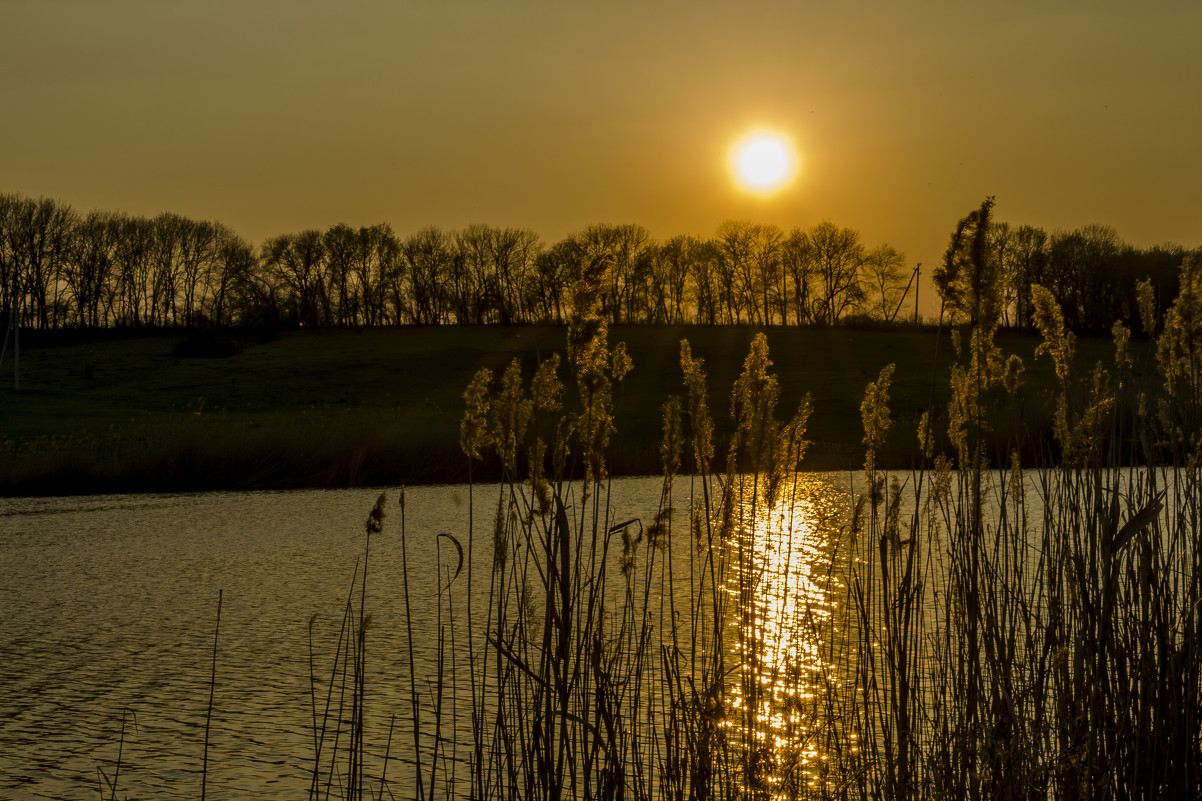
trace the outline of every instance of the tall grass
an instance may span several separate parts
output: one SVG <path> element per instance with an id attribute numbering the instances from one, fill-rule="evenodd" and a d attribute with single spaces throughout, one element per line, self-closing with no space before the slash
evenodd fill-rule
<path id="1" fill-rule="evenodd" d="M 1183 268 L 1181 298 L 1156 338 L 1167 390 L 1157 398 L 1127 392 L 1126 331 L 1117 327 L 1115 369 L 1076 373 L 1072 344 L 1049 294 L 1036 290 L 1045 355 L 1054 360 L 1060 382 L 1055 443 L 1010 442 L 1011 464 L 991 465 L 991 408 L 1010 405 L 1022 368 L 993 345 L 997 311 L 979 241 L 989 221 L 987 205 L 961 222 L 942 275 L 951 318 L 961 322 L 946 433 L 921 423 L 913 472 L 881 471 L 875 454 L 894 426 L 888 408 L 892 366 L 867 387 L 862 412 L 866 457 L 863 475 L 848 477 L 851 501 L 839 513 L 800 513 L 809 400 L 785 423 L 776 419 L 779 392 L 764 338 L 755 339 L 730 399 L 735 424 L 722 475 L 712 475 L 714 429 L 703 366 L 682 342 L 683 394 L 664 405 L 663 480 L 658 512 L 644 520 L 620 517 L 610 501 L 606 451 L 629 361 L 598 315 L 583 314 L 571 324 L 567 354 L 578 402 L 567 413 L 556 359 L 545 362 L 527 385 L 515 361 L 492 391 L 492 376 L 483 370 L 469 387 L 460 443 L 471 460 L 494 448 L 505 468 L 492 516 L 487 606 L 472 609 L 460 542 L 448 538 L 458 557 L 441 560 L 434 676 L 417 676 L 410 635 L 411 706 L 405 760 L 411 797 L 714 799 L 740 798 L 1178 798 L 1202 796 L 1202 584 L 1198 543 L 1202 440 L 1198 417 L 1202 358 L 1192 334 L 1202 326 L 1202 265 L 1191 258 Z M 348 607 L 345 665 L 360 683 L 365 624 Z M 795 543 L 813 529 L 827 533 L 825 543 L 805 566 L 794 561 Z M 594 309 L 597 281 L 579 286 L 576 309 Z M 345 770 L 349 787 L 362 787 L 361 761 Z M 822 592 L 798 595 L 800 573 Z M 1023 465 L 1018 453 L 1042 452 L 1043 462 Z M 361 707 L 348 724 L 361 732 Z"/>

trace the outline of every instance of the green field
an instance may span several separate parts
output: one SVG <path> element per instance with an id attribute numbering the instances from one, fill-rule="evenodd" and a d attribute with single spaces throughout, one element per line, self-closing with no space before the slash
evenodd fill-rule
<path id="1" fill-rule="evenodd" d="M 528 378 L 539 360 L 564 349 L 567 328 L 489 326 L 347 330 L 185 340 L 179 333 L 81 332 L 23 333 L 21 341 L 19 391 L 15 390 L 12 342 L 0 371 L 0 413 L 4 422 L 0 493 L 17 494 L 387 485 L 467 480 L 467 464 L 457 445 L 463 389 L 481 366 L 499 375 L 514 357 L 521 360 Z M 729 391 L 755 334 L 764 329 L 781 387 L 780 418 L 790 418 L 805 392 L 813 397 L 808 464 L 813 469 L 857 468 L 862 462 L 860 402 L 865 387 L 887 363 L 896 363 L 891 404 L 897 422 L 889 458 L 896 467 L 912 465 L 916 420 L 933 399 L 937 411 L 945 402 L 951 342 L 933 330 L 884 330 L 721 327 L 628 326 L 611 329 L 609 343 L 626 342 L 635 368 L 614 393 L 618 431 L 611 445 L 611 467 L 616 474 L 657 473 L 661 403 L 682 390 L 678 343 L 685 337 L 705 363 L 720 442 L 729 432 Z M 997 401 L 1019 431 L 1038 431 L 1052 411 L 1043 391 L 1052 376 L 1049 360 L 1032 358 L 1038 339 L 1027 334 L 1002 334 L 1002 350 L 1019 353 L 1027 366 L 1023 396 Z M 1078 364 L 1111 363 L 1113 350 L 1107 339 L 1079 342 Z M 565 363 L 561 368 L 570 412 L 575 391 Z M 477 477 L 490 475 L 487 463 L 477 468 Z M 1014 431 L 997 431 L 999 442 Z"/>

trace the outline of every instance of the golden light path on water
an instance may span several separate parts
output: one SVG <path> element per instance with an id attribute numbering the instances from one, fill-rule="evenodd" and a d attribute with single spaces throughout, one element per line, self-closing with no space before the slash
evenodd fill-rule
<path id="1" fill-rule="evenodd" d="M 726 720 L 732 735 L 743 740 L 749 761 L 747 774 L 760 794 L 785 797 L 820 780 L 827 757 L 822 746 L 823 727 L 832 723 L 825 717 L 823 701 L 829 687 L 840 680 L 830 658 L 841 632 L 839 602 L 844 601 L 843 577 L 834 572 L 848 509 L 848 490 L 828 477 L 802 474 L 789 478 L 771 506 L 750 485 L 737 492 L 728 578 L 725 588 L 734 610 L 727 619 L 734 628 L 731 653 L 740 675 L 730 688 L 733 706 Z"/>

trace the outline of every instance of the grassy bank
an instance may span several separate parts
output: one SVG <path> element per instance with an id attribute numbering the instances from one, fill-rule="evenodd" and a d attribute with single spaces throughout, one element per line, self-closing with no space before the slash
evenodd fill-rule
<path id="1" fill-rule="evenodd" d="M 4 421 L 0 493 L 26 494 L 388 485 L 466 480 L 468 464 L 457 446 L 465 386 L 481 366 L 499 374 L 516 357 L 529 377 L 540 359 L 565 350 L 566 328 L 486 326 L 253 334 L 187 340 L 173 333 L 140 334 L 120 331 L 23 333 L 19 392 L 14 389 L 11 349 L 0 372 L 0 413 Z M 906 468 L 918 419 L 933 397 L 936 408 L 945 408 L 951 341 L 930 329 L 871 330 L 772 328 L 766 330 L 785 407 L 794 407 L 807 391 L 813 397 L 809 469 L 850 469 L 863 463 L 859 408 L 865 387 L 887 363 L 896 363 L 893 397 L 897 425 L 881 456 L 887 462 Z M 656 450 L 646 445 L 659 439 L 661 404 L 667 396 L 682 393 L 678 342 L 686 337 L 717 387 L 731 387 L 758 328 L 629 326 L 612 329 L 610 339 L 626 343 L 635 367 L 614 397 L 620 424 L 610 446 L 610 463 L 615 473 L 644 474 L 657 472 Z M 1003 349 L 1020 354 L 1027 367 L 1022 398 L 1002 401 L 998 440 L 1006 439 L 1005 409 L 1022 409 L 1032 448 L 1042 442 L 1038 424 L 1052 417 L 1050 360 L 1033 358 L 1036 336 L 1014 332 L 998 338 Z M 711 396 L 718 446 L 730 436 L 729 398 L 717 390 Z M 1110 361 L 1112 349 L 1107 339 L 1079 343 L 1080 362 Z M 496 463 L 477 465 L 477 478 L 496 474 Z M 1150 355 L 1136 348 L 1137 369 Z"/>

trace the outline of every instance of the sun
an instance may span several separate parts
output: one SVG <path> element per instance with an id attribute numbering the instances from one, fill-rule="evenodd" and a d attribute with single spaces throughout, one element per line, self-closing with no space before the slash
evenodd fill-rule
<path id="1" fill-rule="evenodd" d="M 736 180 L 743 189 L 760 194 L 772 193 L 784 187 L 793 177 L 796 167 L 796 158 L 791 143 L 787 137 L 774 131 L 758 130 L 746 135 L 735 144 L 731 152 L 731 166 Z"/>

